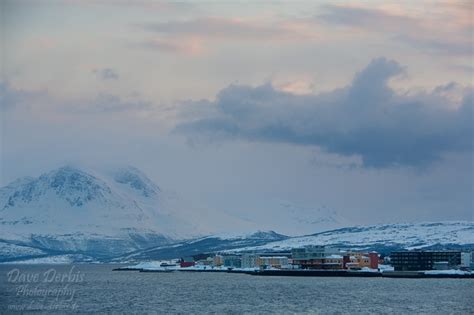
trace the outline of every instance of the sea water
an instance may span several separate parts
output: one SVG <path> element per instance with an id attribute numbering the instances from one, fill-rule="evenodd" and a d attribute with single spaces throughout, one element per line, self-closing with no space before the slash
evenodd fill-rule
<path id="1" fill-rule="evenodd" d="M 184 272 L 162 273 L 142 273 L 135 271 L 112 271 L 114 265 L 0 265 L 0 314 L 32 311 L 46 314 L 83 313 L 123 313 L 190 314 L 203 313 L 226 314 L 349 314 L 389 314 L 472 314 L 474 310 L 474 279 L 405 279 L 371 278 L 270 277 L 241 274 Z"/>

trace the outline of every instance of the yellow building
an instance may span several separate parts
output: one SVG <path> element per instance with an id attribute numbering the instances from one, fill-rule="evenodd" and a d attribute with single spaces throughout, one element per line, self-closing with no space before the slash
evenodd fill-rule
<path id="1" fill-rule="evenodd" d="M 342 269 L 343 265 L 343 256 L 334 254 L 332 255 L 326 256 L 323 260 L 324 269 Z"/>
<path id="2" fill-rule="evenodd" d="M 263 256 L 265 257 L 258 257 L 256 260 L 256 265 L 260 267 L 263 266 L 277 268 L 281 268 L 284 266 L 288 266 L 289 262 L 288 257 L 284 256 L 275 256 L 267 257 Z"/>
<path id="3" fill-rule="evenodd" d="M 370 268 L 371 264 L 370 259 L 367 253 L 357 252 L 348 252 L 347 254 L 349 257 L 350 262 L 347 263 L 346 266 L 349 269 L 360 269 L 365 267 Z"/>
<path id="4" fill-rule="evenodd" d="M 223 264 L 223 256 L 221 255 L 215 255 L 213 258 L 213 265 L 216 266 L 222 266 Z"/>

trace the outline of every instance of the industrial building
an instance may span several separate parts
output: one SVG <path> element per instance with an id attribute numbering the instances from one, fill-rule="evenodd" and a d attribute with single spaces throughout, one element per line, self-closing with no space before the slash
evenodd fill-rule
<path id="1" fill-rule="evenodd" d="M 391 263 L 395 271 L 412 271 L 425 270 L 444 269 L 449 268 L 453 269 L 458 268 L 461 264 L 461 251 L 398 251 L 391 253 L 390 258 Z"/>

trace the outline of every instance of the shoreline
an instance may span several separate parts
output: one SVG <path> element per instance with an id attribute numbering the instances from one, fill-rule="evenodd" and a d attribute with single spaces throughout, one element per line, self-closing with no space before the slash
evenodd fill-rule
<path id="1" fill-rule="evenodd" d="M 254 276 L 274 276 L 297 277 L 356 277 L 367 278 L 371 277 L 386 278 L 429 279 L 429 278 L 442 279 L 474 279 L 474 274 L 470 273 L 426 273 L 426 271 L 388 271 L 384 272 L 376 271 L 358 271 L 336 270 L 258 270 L 254 271 L 244 270 L 207 269 L 168 269 L 154 269 L 140 268 L 121 267 L 112 269 L 112 271 L 133 271 L 151 273 L 170 273 L 174 272 L 211 273 L 233 273 L 246 274 Z"/>
<path id="2" fill-rule="evenodd" d="M 418 279 L 429 278 L 454 278 L 458 279 L 463 278 L 470 279 L 474 279 L 474 274 L 445 274 L 441 273 L 435 274 L 426 273 L 425 271 L 394 271 L 382 272 L 376 271 L 372 272 L 356 271 L 349 271 L 339 270 L 335 271 L 319 270 L 264 270 L 250 274 L 258 276 L 282 276 L 305 277 L 371 277 L 394 278 L 414 278 Z"/>

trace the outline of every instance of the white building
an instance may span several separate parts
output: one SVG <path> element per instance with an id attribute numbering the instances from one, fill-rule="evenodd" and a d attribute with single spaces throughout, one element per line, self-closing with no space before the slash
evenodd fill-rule
<path id="1" fill-rule="evenodd" d="M 473 260 L 474 252 L 462 252 L 461 255 L 461 262 L 460 267 L 468 268 L 472 268 L 473 266 Z"/>
<path id="2" fill-rule="evenodd" d="M 258 257 L 254 254 L 242 254 L 241 263 L 241 267 L 244 268 L 253 268 L 257 267 L 257 259 Z"/>

